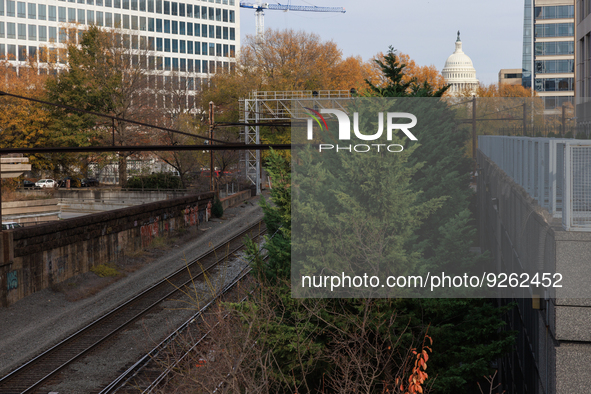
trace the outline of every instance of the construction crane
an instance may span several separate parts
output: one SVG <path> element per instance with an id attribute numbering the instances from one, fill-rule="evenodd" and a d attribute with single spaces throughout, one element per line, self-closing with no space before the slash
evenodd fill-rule
<path id="1" fill-rule="evenodd" d="M 258 3 L 249 3 L 241 2 L 239 7 L 255 9 L 256 23 L 256 35 L 257 41 L 262 41 L 264 37 L 264 10 L 267 9 L 271 10 L 294 11 L 321 12 L 337 12 L 344 13 L 347 11 L 342 7 L 327 7 L 305 6 L 286 4 L 273 4 L 257 2 Z"/>

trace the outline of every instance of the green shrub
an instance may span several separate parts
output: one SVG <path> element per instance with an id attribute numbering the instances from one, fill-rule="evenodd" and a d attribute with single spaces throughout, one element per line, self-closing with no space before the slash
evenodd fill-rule
<path id="1" fill-rule="evenodd" d="M 182 188 L 182 183 L 180 177 L 167 173 L 159 173 L 146 176 L 135 176 L 128 180 L 127 184 L 127 188 L 140 189 L 177 189 Z"/>
<path id="2" fill-rule="evenodd" d="M 212 214 L 214 217 L 219 218 L 223 216 L 223 208 L 222 204 L 220 200 L 216 198 L 212 206 Z"/>
<path id="3" fill-rule="evenodd" d="M 114 265 L 110 264 L 103 264 L 95 266 L 94 266 L 90 268 L 90 271 L 94 273 L 100 277 L 114 277 L 119 275 L 120 274 L 116 267 Z"/>

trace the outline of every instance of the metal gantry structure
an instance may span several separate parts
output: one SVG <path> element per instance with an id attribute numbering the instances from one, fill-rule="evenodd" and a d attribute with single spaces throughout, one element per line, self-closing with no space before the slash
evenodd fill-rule
<path id="1" fill-rule="evenodd" d="M 287 4 L 276 4 L 264 3 L 259 1 L 255 3 L 240 2 L 240 7 L 244 8 L 255 9 L 256 27 L 256 36 L 258 41 L 262 41 L 264 38 L 264 10 L 293 11 L 316 12 L 335 12 L 344 13 L 347 11 L 342 7 L 323 7 L 311 6 L 291 5 L 289 0 Z"/>
<path id="2" fill-rule="evenodd" d="M 252 91 L 247 98 L 240 100 L 240 122 L 253 125 L 245 125 L 240 139 L 247 145 L 260 144 L 260 123 L 267 121 L 288 121 L 308 119 L 306 107 L 322 109 L 336 108 L 347 112 L 345 102 L 353 98 L 354 92 L 343 90 L 323 90 L 315 91 L 308 90 L 304 91 Z M 240 161 L 241 171 L 249 181 L 256 185 L 257 194 L 261 193 L 261 157 L 260 150 L 244 150 Z"/>

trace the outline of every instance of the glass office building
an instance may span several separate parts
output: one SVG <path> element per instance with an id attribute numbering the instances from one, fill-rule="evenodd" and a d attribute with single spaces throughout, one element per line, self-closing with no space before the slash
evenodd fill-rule
<path id="1" fill-rule="evenodd" d="M 539 96 L 544 98 L 545 109 L 547 113 L 559 113 L 564 103 L 573 101 L 575 86 L 574 23 L 574 1 L 556 0 L 544 0 L 543 5 L 537 4 L 535 0 L 525 0 L 524 20 L 523 69 L 522 83 L 524 87 L 535 90 Z"/>
<path id="2" fill-rule="evenodd" d="M 175 72 L 190 78 L 192 88 L 196 90 L 203 79 L 219 70 L 231 68 L 235 62 L 236 52 L 240 44 L 239 2 L 235 0 L 193 0 L 187 3 L 158 0 L 0 0 L 0 57 L 9 59 L 16 67 L 23 66 L 30 56 L 41 64 L 49 57 L 62 64 L 67 62 L 65 48 L 68 42 L 75 42 L 80 39 L 82 31 L 90 24 L 108 28 L 122 28 L 122 44 L 132 50 L 145 49 L 149 59 L 145 66 L 153 74 L 164 74 Z"/>

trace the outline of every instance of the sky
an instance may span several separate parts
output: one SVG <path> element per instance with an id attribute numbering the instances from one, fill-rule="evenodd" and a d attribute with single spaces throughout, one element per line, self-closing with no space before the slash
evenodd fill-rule
<path id="1" fill-rule="evenodd" d="M 318 34 L 324 41 L 333 40 L 343 52 L 344 56 L 360 56 L 367 61 L 378 53 L 387 51 L 390 45 L 399 51 L 407 54 L 420 65 L 433 65 L 441 72 L 448 56 L 454 52 L 457 30 L 461 32 L 463 51 L 472 59 L 478 79 L 485 84 L 498 83 L 498 71 L 504 68 L 521 68 L 522 56 L 524 3 L 518 0 L 354 0 L 291 0 L 292 5 L 338 6 L 346 8 L 346 13 L 287 12 L 266 10 L 264 19 L 265 28 L 302 30 Z M 253 9 L 240 8 L 242 41 L 246 35 L 255 33 L 255 18 Z M 266 0 L 264 2 L 286 4 L 287 0 L 274 1 Z M 257 0 L 241 0 L 252 4 Z"/>

